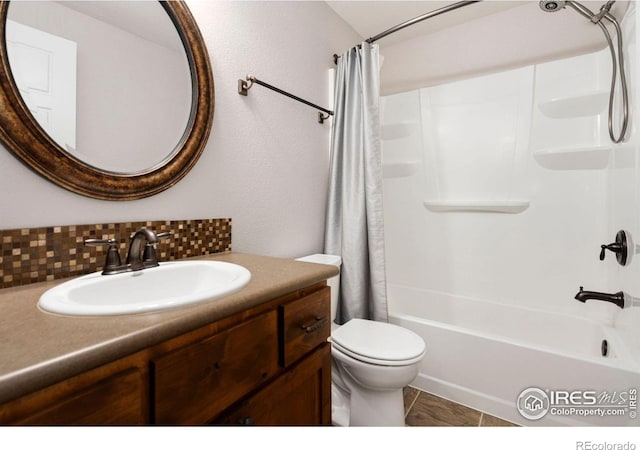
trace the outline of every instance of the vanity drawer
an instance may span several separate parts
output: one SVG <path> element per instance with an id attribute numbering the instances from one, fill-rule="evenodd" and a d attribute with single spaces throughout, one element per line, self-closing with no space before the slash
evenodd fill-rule
<path id="1" fill-rule="evenodd" d="M 146 419 L 144 411 L 144 403 L 141 393 L 143 389 L 143 374 L 136 368 L 131 368 L 101 380 L 83 389 L 66 395 L 64 399 L 50 404 L 40 405 L 39 411 L 24 418 L 17 420 L 17 424 L 32 425 L 125 425 L 144 424 Z M 41 397 L 46 399 L 48 395 L 56 395 L 50 392 Z M 62 390 L 65 383 L 58 384 Z"/>
<path id="2" fill-rule="evenodd" d="M 317 291 L 292 302 L 278 306 L 280 337 L 280 365 L 286 367 L 325 342 L 329 338 L 331 330 L 330 287 L 324 287 Z"/>
<path id="3" fill-rule="evenodd" d="M 207 339 L 175 351 L 152 361 L 155 385 L 153 395 L 155 402 L 155 422 L 161 424 L 194 424 L 208 422 L 223 410 L 277 373 L 278 368 L 278 348 L 276 311 L 271 311 Z"/>

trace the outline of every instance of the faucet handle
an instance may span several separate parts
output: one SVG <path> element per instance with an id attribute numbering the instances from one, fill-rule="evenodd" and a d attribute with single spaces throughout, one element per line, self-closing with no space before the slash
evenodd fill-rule
<path id="1" fill-rule="evenodd" d="M 599 256 L 599 260 L 602 261 L 605 259 L 605 250 L 610 249 L 608 250 L 616 251 L 612 249 L 611 250 L 610 246 L 615 244 L 611 244 L 607 245 L 603 244 L 601 246 L 601 251 Z"/>
<path id="2" fill-rule="evenodd" d="M 112 238 L 110 239 L 87 239 L 84 241 L 84 245 L 89 246 L 97 247 L 100 246 L 108 245 L 112 245 L 116 244 L 116 240 Z"/>
<path id="3" fill-rule="evenodd" d="M 118 249 L 118 242 L 114 239 L 87 239 L 84 241 L 84 245 L 92 247 L 96 247 L 108 245 L 109 246 L 105 260 L 103 272 L 109 272 L 109 269 L 114 269 L 121 266 L 121 262 L 120 255 Z"/>
<path id="4" fill-rule="evenodd" d="M 601 247 L 599 258 L 601 261 L 605 259 L 605 250 L 609 250 L 616 254 L 616 258 L 619 264 L 624 266 L 627 262 L 627 240 L 625 231 L 621 230 L 616 234 L 615 242 L 607 245 L 603 244 Z"/>

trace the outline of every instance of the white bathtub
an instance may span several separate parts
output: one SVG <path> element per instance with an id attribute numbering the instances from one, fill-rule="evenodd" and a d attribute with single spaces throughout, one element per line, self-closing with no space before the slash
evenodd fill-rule
<path id="1" fill-rule="evenodd" d="M 640 390 L 640 366 L 625 347 L 615 329 L 592 320 L 499 304 L 396 285 L 388 285 L 390 321 L 414 331 L 423 337 L 427 346 L 427 354 L 420 367 L 420 373 L 412 385 L 417 388 L 521 425 L 551 425 L 616 426 L 640 425 L 640 419 L 632 417 L 628 408 L 622 416 L 592 416 L 578 415 L 572 410 L 564 409 L 565 415 L 547 413 L 542 419 L 532 421 L 521 416 L 516 407 L 517 398 L 524 389 L 534 387 L 551 391 L 594 391 L 599 395 L 604 392 L 612 396 L 613 402 L 618 403 L 620 393 L 627 398 L 625 405 L 629 406 L 629 390 Z M 608 356 L 602 356 L 601 344 L 605 338 L 608 344 Z"/>

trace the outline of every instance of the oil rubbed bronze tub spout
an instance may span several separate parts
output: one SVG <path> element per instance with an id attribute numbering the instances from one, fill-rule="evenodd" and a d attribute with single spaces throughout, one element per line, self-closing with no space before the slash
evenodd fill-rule
<path id="1" fill-rule="evenodd" d="M 592 291 L 585 291 L 581 285 L 579 292 L 575 295 L 575 299 L 584 303 L 588 300 L 597 300 L 609 302 L 613 303 L 619 307 L 624 308 L 625 301 L 624 298 L 624 293 L 620 291 L 614 294 L 604 293 Z"/>

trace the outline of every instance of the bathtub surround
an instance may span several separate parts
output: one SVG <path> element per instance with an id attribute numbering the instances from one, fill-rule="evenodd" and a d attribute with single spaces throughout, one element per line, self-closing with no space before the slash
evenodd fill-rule
<path id="1" fill-rule="evenodd" d="M 148 228 L 158 233 L 171 232 L 171 237 L 162 240 L 156 245 L 159 262 L 231 251 L 231 218 L 218 219 L 174 220 L 57 226 L 8 230 L 0 230 L 0 288 L 4 288 L 81 275 L 101 270 L 106 256 L 106 247 L 88 247 L 83 244 L 86 239 L 107 239 L 112 238 L 119 242 L 119 251 L 123 259 L 129 244 L 129 237 L 140 228 Z"/>
<path id="2" fill-rule="evenodd" d="M 612 256 L 600 261 L 601 244 L 608 244 L 621 228 L 637 243 L 640 232 L 637 126 L 633 126 L 625 144 L 611 145 L 607 128 L 607 110 L 611 65 L 608 49 L 436 86 L 383 98 L 383 167 L 385 171 L 385 223 L 390 321 L 414 330 L 428 342 L 439 342 L 428 351 L 415 387 L 522 425 L 638 425 L 637 417 L 547 417 L 532 422 L 519 415 L 515 406 L 520 391 L 533 385 L 548 389 L 624 391 L 637 386 L 640 375 L 640 308 L 621 308 L 605 302 L 589 301 L 584 304 L 573 299 L 580 286 L 598 292 L 624 292 L 637 298 L 640 288 L 636 259 L 621 267 Z M 632 110 L 637 118 L 638 52 L 635 27 L 638 11 L 632 2 L 622 22 Z M 509 211 L 434 210 L 424 203 L 427 199 L 459 206 L 463 200 L 499 204 L 519 200 L 528 207 Z M 601 350 L 605 339 L 613 352 L 604 357 Z M 496 83 L 502 86 L 495 96 L 491 93 Z M 510 113 L 501 117 L 510 102 Z M 475 159 L 481 152 L 488 157 Z M 468 151 L 457 153 L 465 145 Z"/>
<path id="3" fill-rule="evenodd" d="M 359 48 L 355 47 L 344 53 L 338 61 L 335 98 L 335 111 L 331 147 L 331 163 L 325 232 L 324 253 L 342 256 L 342 266 L 337 323 L 345 323 L 354 318 L 387 321 L 387 309 L 384 240 L 384 228 L 380 131 L 379 116 L 379 51 L 377 45 L 364 42 Z"/>
<path id="4" fill-rule="evenodd" d="M 616 268 L 634 273 L 633 263 L 622 268 L 611 258 L 599 261 L 600 245 L 609 242 L 620 228 L 634 230 L 634 225 L 616 221 L 607 211 L 609 202 L 619 202 L 608 192 L 608 168 L 613 154 L 620 158 L 632 149 L 634 136 L 623 146 L 611 146 L 606 126 L 607 98 L 597 96 L 600 91 L 608 89 L 610 62 L 606 49 L 600 52 L 395 95 L 384 98 L 383 127 L 398 123 L 407 124 L 405 135 L 390 136 L 383 143 L 383 166 L 416 163 L 413 173 L 397 176 L 385 172 L 385 226 L 387 245 L 387 272 L 390 283 L 508 304 L 572 314 L 583 314 L 593 308 L 575 301 L 573 297 L 581 285 L 590 290 L 615 293 L 623 287 L 608 286 L 608 272 Z M 485 202 L 485 212 L 436 211 L 424 204 L 426 200 L 445 202 Z M 493 201 L 496 205 L 516 200 L 528 203 L 528 207 L 507 215 L 488 210 Z M 575 96 L 589 106 L 576 111 L 571 107 Z M 548 113 L 549 103 L 553 103 L 556 111 Z M 459 125 L 466 133 L 456 132 Z M 565 117 L 550 117 L 562 113 Z"/>

